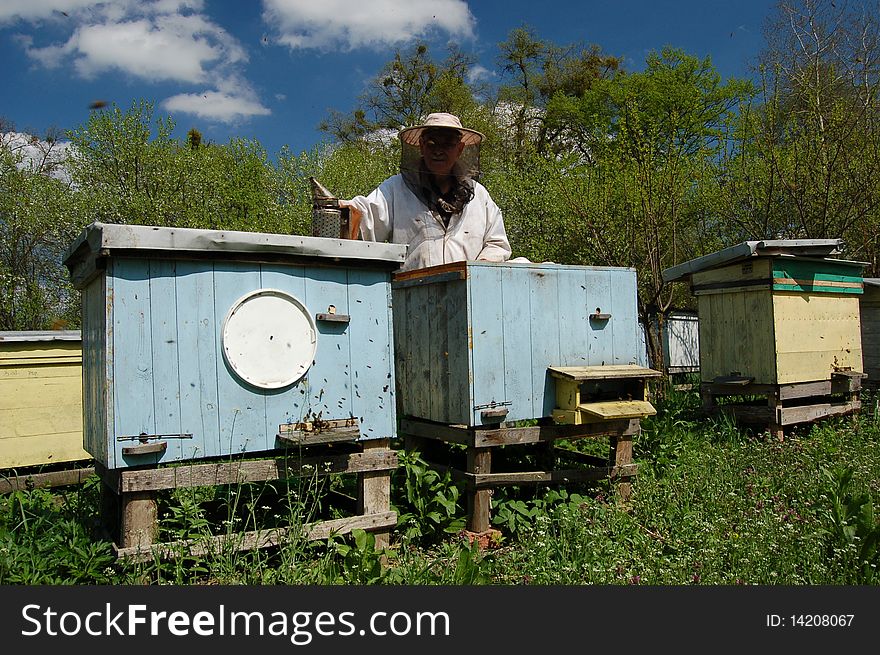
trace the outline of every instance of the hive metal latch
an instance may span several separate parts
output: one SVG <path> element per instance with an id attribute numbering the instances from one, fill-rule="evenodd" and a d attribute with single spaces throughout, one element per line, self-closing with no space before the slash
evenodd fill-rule
<path id="1" fill-rule="evenodd" d="M 507 401 L 497 402 L 493 401 L 489 403 L 481 405 L 475 405 L 473 410 L 482 410 L 480 414 L 482 419 L 485 421 L 503 420 L 509 412 L 509 410 L 506 406 L 512 405 L 512 401 Z"/>
<path id="2" fill-rule="evenodd" d="M 190 433 L 174 434 L 152 434 L 142 433 L 138 435 L 131 435 L 117 437 L 117 441 L 121 442 L 128 441 L 133 441 L 138 442 L 137 445 L 125 446 L 122 449 L 122 455 L 145 455 L 149 454 L 162 453 L 167 450 L 167 442 L 158 440 L 171 438 L 184 439 L 190 439 L 194 436 Z"/>

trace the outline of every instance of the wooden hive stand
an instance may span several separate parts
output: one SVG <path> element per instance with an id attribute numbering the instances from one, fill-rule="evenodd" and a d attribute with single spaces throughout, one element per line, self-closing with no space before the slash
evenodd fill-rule
<path id="1" fill-rule="evenodd" d="M 349 426 L 316 426 L 309 424 L 281 425 L 278 437 L 282 449 L 256 459 L 234 457 L 172 465 L 110 470 L 98 464 L 96 469 L 103 482 L 102 510 L 105 526 L 112 526 L 111 538 L 118 558 L 141 561 L 157 558 L 173 558 L 181 555 L 202 556 L 231 549 L 241 551 L 268 548 L 302 537 L 308 540 L 320 540 L 362 529 L 375 534 L 377 550 L 388 545 L 391 531 L 398 521 L 390 505 L 391 472 L 398 466 L 397 452 L 391 449 L 389 439 L 358 440 L 358 428 Z M 299 477 L 326 476 L 332 474 L 355 474 L 357 478 L 357 497 L 353 505 L 354 515 L 295 526 L 278 527 L 181 541 L 158 543 L 158 492 L 167 490 L 192 487 L 250 483 Z"/>
<path id="2" fill-rule="evenodd" d="M 701 384 L 702 403 L 704 412 L 709 415 L 726 414 L 741 424 L 767 430 L 774 438 L 783 439 L 785 427 L 811 422 L 824 417 L 853 413 L 861 408 L 860 395 L 864 373 L 849 371 L 832 372 L 830 380 L 777 385 L 755 384 L 752 378 L 740 376 L 735 374 L 716 378 L 711 382 Z M 719 402 L 723 398 L 728 402 Z"/>
<path id="3" fill-rule="evenodd" d="M 631 484 L 637 473 L 637 467 L 632 458 L 632 437 L 639 432 L 641 419 L 656 412 L 645 398 L 645 379 L 660 376 L 660 372 L 636 366 L 605 366 L 601 367 L 550 367 L 549 374 L 556 379 L 557 407 L 552 417 L 540 418 L 534 426 L 519 426 L 502 423 L 479 426 L 449 425 L 410 417 L 402 418 L 400 428 L 407 451 L 419 451 L 432 468 L 450 472 L 454 480 L 464 481 L 466 489 L 467 530 L 474 533 L 485 533 L 491 528 L 491 498 L 493 489 L 500 486 L 578 483 L 608 479 L 615 485 L 619 498 L 627 502 L 631 493 Z M 493 450 L 503 446 L 530 446 L 540 448 L 536 458 L 542 465 L 541 470 L 493 472 Z M 586 438 L 609 439 L 609 454 L 605 458 L 566 450 L 566 455 L 577 459 L 578 468 L 556 469 L 560 453 L 554 443 L 559 440 L 576 440 Z M 588 397 L 590 384 L 604 383 L 615 380 L 606 396 L 625 387 L 636 397 L 592 399 Z M 466 447 L 464 467 L 451 463 L 448 450 L 444 454 L 438 446 L 456 444 Z"/>

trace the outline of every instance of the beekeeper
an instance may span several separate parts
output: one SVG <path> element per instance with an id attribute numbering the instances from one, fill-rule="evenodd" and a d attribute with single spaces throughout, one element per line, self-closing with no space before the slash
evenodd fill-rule
<path id="1" fill-rule="evenodd" d="M 478 182 L 480 149 L 484 135 L 477 131 L 463 127 L 459 118 L 449 113 L 431 113 L 421 125 L 400 130 L 401 150 L 400 173 L 387 179 L 368 195 L 339 201 L 340 206 L 350 206 L 353 228 L 358 222 L 360 239 L 408 244 L 407 256 L 400 270 L 420 268 L 459 261 L 506 261 L 512 253 L 505 229 L 502 213 L 483 185 Z"/>

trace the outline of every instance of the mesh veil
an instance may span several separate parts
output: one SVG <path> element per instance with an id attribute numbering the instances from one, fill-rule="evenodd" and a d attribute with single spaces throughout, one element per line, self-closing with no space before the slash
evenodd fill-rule
<path id="1" fill-rule="evenodd" d="M 465 145 L 462 152 L 452 171 L 455 181 L 450 193 L 441 195 L 431 180 L 431 176 L 425 167 L 419 147 L 401 138 L 401 154 L 400 171 L 406 185 L 430 210 L 435 211 L 448 220 L 449 215 L 461 212 L 463 207 L 473 196 L 473 181 L 478 180 L 480 175 L 480 143 Z"/>

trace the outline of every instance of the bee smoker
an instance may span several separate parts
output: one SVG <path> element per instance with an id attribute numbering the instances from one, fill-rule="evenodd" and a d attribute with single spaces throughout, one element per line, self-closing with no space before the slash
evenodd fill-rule
<path id="1" fill-rule="evenodd" d="M 350 213 L 348 207 L 341 207 L 337 198 L 313 177 L 309 178 L 311 186 L 313 202 L 312 207 L 312 236 L 340 239 L 350 239 Z"/>

